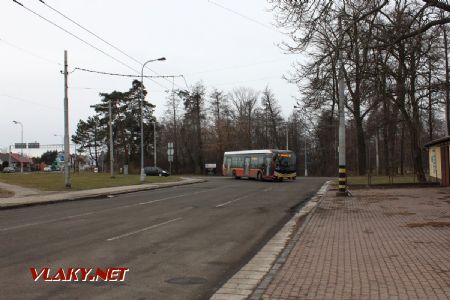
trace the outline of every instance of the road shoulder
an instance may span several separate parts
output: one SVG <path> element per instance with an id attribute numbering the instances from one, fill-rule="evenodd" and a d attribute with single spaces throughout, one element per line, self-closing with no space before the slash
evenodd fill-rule
<path id="1" fill-rule="evenodd" d="M 82 200 L 96 198 L 103 198 L 115 195 L 158 189 L 198 183 L 208 181 L 204 179 L 181 177 L 181 181 L 153 184 L 146 184 L 127 186 L 122 186 L 87 190 L 52 193 L 37 193 L 37 192 L 17 194 L 15 189 L 8 187 L 16 193 L 14 197 L 4 198 L 0 198 L 0 209 L 8 209 L 29 206 L 48 204 L 69 201 Z"/>
<path id="2" fill-rule="evenodd" d="M 283 263 L 290 251 L 292 247 L 288 244 L 293 235 L 298 230 L 298 224 L 312 212 L 317 206 L 326 192 L 330 182 L 326 182 L 319 190 L 314 197 L 309 200 L 283 227 L 249 262 L 234 275 L 220 288 L 216 292 L 211 298 L 213 300 L 222 300 L 247 299 L 254 294 L 261 294 L 264 290 L 264 285 L 270 283 L 270 277 Z"/>

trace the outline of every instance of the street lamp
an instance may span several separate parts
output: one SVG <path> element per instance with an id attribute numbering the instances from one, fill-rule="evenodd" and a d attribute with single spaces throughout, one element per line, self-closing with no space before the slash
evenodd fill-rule
<path id="1" fill-rule="evenodd" d="M 19 124 L 21 127 L 21 145 L 22 143 L 21 148 L 21 163 L 20 161 L 21 167 L 21 173 L 23 173 L 23 124 L 21 122 L 13 120 L 14 125 L 15 124 Z"/>
<path id="2" fill-rule="evenodd" d="M 149 60 L 145 62 L 142 66 L 141 73 L 141 93 L 140 114 L 140 137 L 141 143 L 140 141 L 141 151 L 141 166 L 140 183 L 144 183 L 145 178 L 144 165 L 144 142 L 143 137 L 144 139 L 143 130 L 143 117 L 144 95 L 143 90 L 144 86 L 143 82 L 144 76 L 144 69 L 147 64 L 151 62 L 158 61 L 165 61 L 166 59 L 165 57 L 161 57 L 161 58 Z M 154 151 L 156 151 L 156 147 L 154 147 Z"/>

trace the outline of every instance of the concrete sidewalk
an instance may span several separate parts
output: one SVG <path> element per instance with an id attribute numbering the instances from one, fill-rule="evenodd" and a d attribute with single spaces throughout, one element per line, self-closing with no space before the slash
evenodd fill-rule
<path id="1" fill-rule="evenodd" d="M 15 197 L 4 198 L 0 198 L 0 209 L 4 209 L 35 205 L 54 203 L 58 202 L 78 200 L 108 196 L 133 192 L 150 190 L 204 182 L 207 180 L 203 179 L 189 178 L 181 177 L 181 181 L 155 184 L 145 184 L 94 189 L 78 191 L 58 192 L 40 192 L 36 190 L 28 189 L 7 184 L 1 183 L 0 187 L 15 193 Z"/>
<path id="2" fill-rule="evenodd" d="M 310 220 L 303 225 L 293 238 L 291 251 L 281 268 L 274 273 L 273 277 L 269 274 L 259 286 L 259 293 L 254 293 L 251 299 L 392 299 L 450 299 L 450 188 L 410 188 L 408 189 L 377 189 L 352 191 L 353 197 L 337 198 L 334 191 L 327 192 L 317 208 L 310 216 Z"/>

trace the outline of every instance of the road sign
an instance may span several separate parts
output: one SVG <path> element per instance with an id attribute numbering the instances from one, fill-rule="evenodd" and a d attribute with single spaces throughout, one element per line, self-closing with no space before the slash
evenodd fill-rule
<path id="1" fill-rule="evenodd" d="M 28 148 L 31 149 L 38 149 L 40 148 L 40 144 L 36 142 L 32 143 L 28 143 Z"/>
<path id="2" fill-rule="evenodd" d="M 15 149 L 26 149 L 27 147 L 26 143 L 15 143 Z"/>
<path id="3" fill-rule="evenodd" d="M 169 142 L 168 145 L 167 154 L 168 156 L 168 160 L 169 162 L 173 162 L 174 149 L 173 148 L 173 142 Z"/>

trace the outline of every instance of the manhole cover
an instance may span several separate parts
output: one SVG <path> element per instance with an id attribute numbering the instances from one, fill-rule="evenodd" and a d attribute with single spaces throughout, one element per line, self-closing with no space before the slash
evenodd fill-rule
<path id="1" fill-rule="evenodd" d="M 204 278 L 198 277 L 175 277 L 165 281 L 172 284 L 188 285 L 197 284 L 202 284 L 207 282 L 208 281 Z"/>

